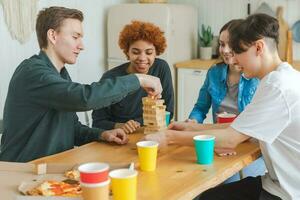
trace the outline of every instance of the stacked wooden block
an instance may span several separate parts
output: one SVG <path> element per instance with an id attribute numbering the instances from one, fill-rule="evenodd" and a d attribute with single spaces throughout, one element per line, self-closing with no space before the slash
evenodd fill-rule
<path id="1" fill-rule="evenodd" d="M 145 97 L 142 99 L 143 105 L 143 120 L 145 128 L 144 129 L 144 133 L 146 134 L 159 131 L 162 131 L 166 129 L 166 107 L 164 104 L 164 100 L 160 99 L 153 99 L 149 97 Z"/>

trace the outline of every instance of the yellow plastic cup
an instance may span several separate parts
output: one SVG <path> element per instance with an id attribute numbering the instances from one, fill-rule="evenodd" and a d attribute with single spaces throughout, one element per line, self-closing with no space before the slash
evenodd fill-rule
<path id="1" fill-rule="evenodd" d="M 152 141 L 142 141 L 137 143 L 138 154 L 139 156 L 140 169 L 143 171 L 155 171 L 156 167 L 157 154 L 158 146 L 158 142 Z"/>
<path id="2" fill-rule="evenodd" d="M 113 198 L 115 200 L 136 200 L 137 188 L 137 174 L 138 174 L 136 170 L 126 169 L 118 169 L 110 172 L 109 175 L 111 179 Z"/>

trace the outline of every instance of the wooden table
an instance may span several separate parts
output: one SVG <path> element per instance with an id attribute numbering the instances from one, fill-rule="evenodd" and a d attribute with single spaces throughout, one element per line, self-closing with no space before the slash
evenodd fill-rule
<path id="1" fill-rule="evenodd" d="M 195 163 L 196 157 L 193 147 L 185 147 L 171 146 L 163 148 L 159 150 L 157 168 L 155 172 L 143 172 L 139 171 L 138 178 L 138 200 L 161 200 L 174 199 L 185 200 L 192 199 L 202 192 L 221 183 L 228 178 L 255 160 L 260 156 L 260 150 L 257 144 L 249 142 L 245 142 L 237 147 L 237 155 L 230 157 L 215 157 L 213 165 L 200 165 Z M 77 148 L 54 155 L 31 161 L 34 163 L 39 163 L 43 162 L 50 163 L 66 163 L 75 164 L 92 161 L 105 162 L 112 164 L 122 164 L 135 162 L 138 170 L 138 160 L 136 146 L 136 142 L 144 135 L 140 134 L 131 134 L 130 141 L 127 145 L 122 146 L 112 145 L 101 143 L 93 142 Z"/>

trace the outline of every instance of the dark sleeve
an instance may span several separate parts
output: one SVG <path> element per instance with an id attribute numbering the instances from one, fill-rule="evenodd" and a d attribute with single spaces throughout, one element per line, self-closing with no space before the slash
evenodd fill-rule
<path id="1" fill-rule="evenodd" d="M 111 107 L 110 106 L 96 110 L 93 111 L 92 114 L 93 123 L 92 124 L 93 127 L 101 128 L 107 130 L 109 130 L 114 129 L 115 125 L 115 123 L 112 118 L 111 109 Z"/>
<path id="2" fill-rule="evenodd" d="M 211 105 L 211 96 L 208 91 L 209 83 L 209 76 L 210 70 L 209 70 L 206 76 L 204 83 L 199 92 L 199 95 L 196 103 L 194 106 L 194 107 L 189 116 L 189 119 L 196 119 L 198 123 L 203 123 L 204 119 L 205 119 Z"/>
<path id="3" fill-rule="evenodd" d="M 166 110 L 170 112 L 170 119 L 172 119 L 174 114 L 174 92 L 173 87 L 172 78 L 169 66 L 167 63 L 168 62 L 163 61 L 162 64 L 162 69 L 160 78 L 163 89 L 162 93 L 162 97 L 165 101 L 166 106 Z"/>
<path id="4" fill-rule="evenodd" d="M 59 110 L 70 111 L 83 111 L 102 108 L 110 105 L 121 100 L 124 97 L 140 88 L 139 81 L 135 75 L 128 75 L 111 79 L 106 79 L 93 83 L 90 85 L 77 83 L 64 79 L 52 70 L 36 64 L 26 72 L 23 84 L 26 84 L 26 90 L 24 95 L 30 94 L 31 96 L 32 103 L 44 107 L 48 107 Z"/>
<path id="5" fill-rule="evenodd" d="M 142 125 L 143 125 L 143 117 L 137 117 L 135 118 L 132 119 L 138 122 Z"/>
<path id="6" fill-rule="evenodd" d="M 95 128 L 91 128 L 87 126 L 81 124 L 79 120 L 78 121 L 78 117 L 75 112 L 74 114 L 75 132 L 75 145 L 78 146 L 91 142 L 96 141 L 100 141 L 100 137 L 102 132 L 104 131 L 103 129 Z"/>
<path id="7" fill-rule="evenodd" d="M 93 110 L 92 114 L 92 118 L 93 122 L 92 123 L 92 127 L 100 128 L 102 129 L 109 130 L 114 129 L 116 121 L 115 123 L 113 120 L 111 110 L 111 105 L 108 106 L 100 109 L 94 110 Z M 104 73 L 99 82 L 103 81 L 105 79 L 110 79 L 116 77 L 114 73 L 111 71 L 106 71 L 108 72 Z"/>

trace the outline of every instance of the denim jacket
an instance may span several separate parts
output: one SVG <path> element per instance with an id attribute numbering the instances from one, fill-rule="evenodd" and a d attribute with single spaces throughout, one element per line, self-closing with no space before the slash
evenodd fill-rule
<path id="1" fill-rule="evenodd" d="M 227 82 L 226 84 L 227 79 L 228 65 L 224 63 L 220 63 L 213 66 L 208 70 L 204 84 L 200 90 L 198 99 L 192 111 L 189 116 L 189 119 L 196 119 L 199 123 L 203 123 L 204 119 L 205 119 L 210 107 L 212 106 L 212 108 L 214 123 L 217 121 L 214 117 L 218 110 L 221 103 L 225 97 L 227 92 Z M 241 76 L 239 83 L 238 90 L 238 109 L 239 113 L 244 110 L 245 106 L 249 104 L 256 90 L 259 80 L 255 78 L 250 79 L 244 78 L 246 77 Z"/>

